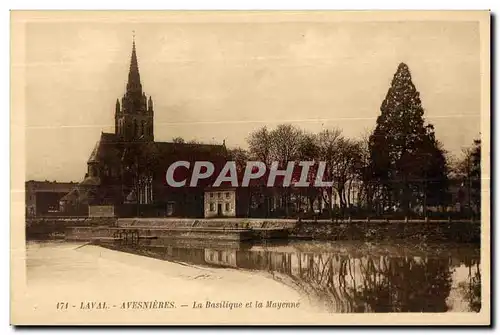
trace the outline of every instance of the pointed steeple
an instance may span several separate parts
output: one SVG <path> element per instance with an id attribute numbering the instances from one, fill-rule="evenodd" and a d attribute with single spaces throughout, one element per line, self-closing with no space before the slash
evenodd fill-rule
<path id="1" fill-rule="evenodd" d="M 144 105 L 142 88 L 139 71 L 135 40 L 135 36 L 134 35 L 132 46 L 132 51 L 127 85 L 126 88 L 126 92 L 124 96 L 124 101 L 122 102 L 122 106 L 124 113 L 128 114 L 130 113 L 134 114 L 139 113 L 145 109 Z"/>
<path id="2" fill-rule="evenodd" d="M 148 100 L 145 92 L 143 92 L 140 78 L 137 53 L 136 49 L 135 36 L 133 37 L 132 48 L 126 91 L 121 100 L 121 106 L 117 100 L 115 114 L 115 132 L 123 141 L 154 141 L 153 127 L 154 123 L 152 106 L 152 102 L 150 111 L 148 107 Z"/>
<path id="3" fill-rule="evenodd" d="M 135 39 L 134 35 L 132 47 L 132 52 L 130 66 L 129 70 L 127 88 L 127 92 L 134 93 L 139 93 L 140 96 L 142 96 L 142 86 L 140 80 L 140 76 L 137 57 L 136 50 Z"/>

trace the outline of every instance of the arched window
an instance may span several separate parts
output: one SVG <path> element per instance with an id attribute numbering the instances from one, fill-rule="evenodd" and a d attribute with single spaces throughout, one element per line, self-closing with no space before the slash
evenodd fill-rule
<path id="1" fill-rule="evenodd" d="M 141 121 L 141 135 L 145 135 L 145 121 L 143 121 L 145 120 Z"/>
<path id="2" fill-rule="evenodd" d="M 138 126 L 137 121 L 138 120 L 134 119 L 134 126 L 133 133 L 135 137 L 138 137 Z"/>

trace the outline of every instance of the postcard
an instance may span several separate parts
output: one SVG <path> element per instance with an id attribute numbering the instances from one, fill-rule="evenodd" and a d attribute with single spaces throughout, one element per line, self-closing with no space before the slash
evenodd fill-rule
<path id="1" fill-rule="evenodd" d="M 490 325 L 490 12 L 477 11 L 11 11 L 11 325 L 31 325 Z"/>

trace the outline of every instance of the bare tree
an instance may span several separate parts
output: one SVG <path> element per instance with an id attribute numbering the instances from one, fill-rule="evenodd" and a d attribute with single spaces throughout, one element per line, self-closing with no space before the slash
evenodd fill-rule
<path id="1" fill-rule="evenodd" d="M 360 160 L 359 165 L 357 170 L 358 178 L 360 182 L 359 193 L 360 191 L 359 197 L 360 201 L 364 203 L 368 210 L 370 212 L 373 206 L 373 201 L 375 194 L 376 186 L 372 182 L 372 174 L 370 170 L 370 154 L 369 147 L 371 131 L 366 130 L 361 137 L 359 141 L 359 146 Z"/>
<path id="2" fill-rule="evenodd" d="M 255 131 L 251 133 L 247 139 L 249 146 L 249 151 L 251 159 L 255 159 L 265 163 L 266 165 L 270 165 L 271 161 L 271 153 L 272 141 L 271 134 L 268 130 L 266 126 L 264 126 Z"/>
<path id="3" fill-rule="evenodd" d="M 307 211 L 312 212 L 314 209 L 314 203 L 318 198 L 321 192 L 314 185 L 315 177 L 317 173 L 317 168 L 318 166 L 317 163 L 309 168 L 309 174 L 307 178 L 309 183 L 309 187 L 303 188 L 298 188 L 298 205 L 297 207 L 301 212 L 302 208 L 303 197 L 305 196 L 308 203 L 307 207 Z M 301 137 L 301 141 L 299 147 L 299 156 L 301 160 L 308 161 L 317 161 L 319 154 L 319 147 L 317 137 L 317 135 L 309 132 L 303 132 Z"/>
<path id="4" fill-rule="evenodd" d="M 280 168 L 284 169 L 289 162 L 298 160 L 300 157 L 300 150 L 302 142 L 303 131 L 298 128 L 289 124 L 281 124 L 271 131 L 272 146 L 271 147 L 271 156 L 273 161 L 277 161 Z M 285 216 L 289 216 L 290 189 L 288 187 L 282 188 L 275 188 L 274 189 L 278 194 L 281 199 L 281 205 L 284 210 Z"/>
<path id="5" fill-rule="evenodd" d="M 302 137 L 303 132 L 299 129 L 289 124 L 282 124 L 277 126 L 278 127 L 271 132 L 272 145 L 271 146 L 271 156 L 273 160 L 279 162 L 280 167 L 285 167 L 288 162 L 297 160 L 299 156 Z"/>
<path id="6" fill-rule="evenodd" d="M 360 143 L 356 141 L 341 137 L 338 142 L 337 150 L 334 154 L 332 162 L 332 178 L 334 183 L 333 186 L 339 196 L 339 202 L 342 216 L 345 212 L 346 208 L 350 206 L 349 194 L 351 189 L 352 182 L 357 178 L 357 170 L 361 162 L 361 154 Z"/>
<path id="7" fill-rule="evenodd" d="M 249 149 L 250 157 L 265 163 L 268 169 L 273 161 L 277 161 L 281 169 L 286 168 L 287 163 L 291 161 L 297 161 L 300 157 L 300 150 L 302 142 L 302 136 L 303 132 L 298 128 L 288 124 L 280 124 L 274 129 L 270 131 L 265 126 L 251 133 L 247 140 L 249 145 Z M 280 189 L 276 188 L 270 189 L 262 185 L 261 190 L 264 200 L 266 211 L 269 215 L 270 210 L 272 194 L 276 194 L 281 201 L 286 216 L 288 216 L 289 188 Z"/>
<path id="8" fill-rule="evenodd" d="M 318 156 L 318 160 L 326 162 L 325 178 L 330 181 L 332 180 L 333 172 L 333 168 L 335 164 L 336 152 L 338 148 L 338 144 L 342 136 L 341 130 L 335 128 L 333 129 L 324 130 L 317 135 Z M 333 191 L 334 191 L 332 187 L 326 187 L 321 189 L 322 198 L 325 203 L 329 209 L 330 213 L 330 217 L 334 216 L 332 210 L 333 204 Z"/>
<path id="9" fill-rule="evenodd" d="M 249 159 L 263 162 L 268 168 L 271 164 L 272 158 L 271 159 L 272 140 L 270 131 L 264 126 L 251 133 L 248 137 L 247 140 L 249 147 Z M 270 212 L 270 192 L 262 182 L 258 182 L 259 187 L 255 186 L 249 187 L 248 192 L 249 190 L 249 214 L 253 203 L 263 212 L 259 215 L 269 216 Z"/>
<path id="10" fill-rule="evenodd" d="M 228 153 L 230 158 L 235 161 L 238 174 L 239 176 L 245 170 L 246 164 L 249 158 L 249 152 L 239 147 L 236 148 L 228 149 Z"/>

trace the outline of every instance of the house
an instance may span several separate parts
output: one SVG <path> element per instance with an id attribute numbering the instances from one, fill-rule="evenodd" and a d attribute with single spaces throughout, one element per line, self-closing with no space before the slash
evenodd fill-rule
<path id="1" fill-rule="evenodd" d="M 59 201 L 78 184 L 73 182 L 41 181 L 30 180 L 25 182 L 25 209 L 27 217 L 34 216 L 57 215 L 59 211 Z"/>
<path id="2" fill-rule="evenodd" d="M 204 198 L 204 215 L 206 218 L 215 217 L 236 217 L 236 199 L 237 195 L 236 188 L 230 187 L 210 187 L 205 189 Z"/>

